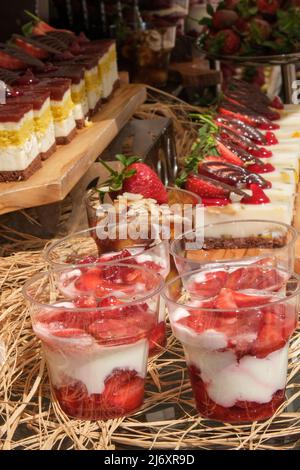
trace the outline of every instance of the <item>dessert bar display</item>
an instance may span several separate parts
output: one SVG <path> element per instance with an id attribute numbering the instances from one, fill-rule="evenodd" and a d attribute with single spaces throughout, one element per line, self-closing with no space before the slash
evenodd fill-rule
<path id="1" fill-rule="evenodd" d="M 221 101 L 216 112 L 206 115 L 193 115 L 194 120 L 199 123 L 199 136 L 184 164 L 185 168 L 177 180 L 177 184 L 200 196 L 205 207 L 204 222 L 210 224 L 232 220 L 242 220 L 253 219 L 270 220 L 291 224 L 293 220 L 295 196 L 299 177 L 300 141 L 296 138 L 282 139 L 278 133 L 288 128 L 290 135 L 298 136 L 299 122 L 299 109 L 283 106 L 278 98 L 271 101 L 255 86 L 234 79 L 224 91 Z"/>
<path id="2" fill-rule="evenodd" d="M 48 25 L 48 28 L 34 28 L 35 34 L 28 36 L 15 34 L 11 37 L 10 45 L 0 45 L 0 78 L 7 86 L 7 97 L 6 104 L 1 105 L 3 119 L 12 117 L 11 121 L 3 121 L 7 127 L 13 127 L 20 114 L 18 111 L 20 103 L 27 103 L 32 106 L 34 115 L 34 125 L 31 131 L 34 135 L 31 140 L 37 140 L 39 152 L 35 154 L 35 148 L 31 151 L 27 143 L 25 152 L 30 152 L 31 159 L 22 159 L 22 162 L 10 161 L 10 154 L 15 154 L 15 145 L 5 138 L 1 139 L 0 152 L 5 152 L 7 156 L 0 169 L 1 173 L 1 181 L 10 181 L 26 179 L 34 173 L 40 166 L 40 159 L 44 160 L 50 157 L 55 150 L 57 144 L 66 145 L 76 136 L 76 128 L 82 128 L 88 125 L 87 120 L 91 117 L 101 108 L 101 104 L 109 100 L 119 83 L 115 42 L 108 40 L 89 41 L 84 35 L 77 36 L 70 31 L 56 30 Z M 22 138 L 24 142 L 28 141 L 27 136 Z M 13 110 L 16 109 L 15 118 Z"/>

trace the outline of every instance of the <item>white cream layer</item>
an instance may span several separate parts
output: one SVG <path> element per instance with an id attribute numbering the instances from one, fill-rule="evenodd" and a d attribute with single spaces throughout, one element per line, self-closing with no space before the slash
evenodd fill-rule
<path id="1" fill-rule="evenodd" d="M 55 123 L 55 136 L 56 138 L 61 137 L 66 137 L 76 128 L 76 124 L 72 113 L 68 118 L 62 121 L 56 122 Z"/>
<path id="2" fill-rule="evenodd" d="M 32 133 L 30 137 L 22 146 L 15 147 L 7 147 L 3 149 L 0 149 L 0 171 L 22 171 L 26 169 L 39 154 L 39 148 L 35 133 Z"/>
<path id="3" fill-rule="evenodd" d="M 245 204 L 235 203 L 222 207 L 204 207 L 204 223 L 207 224 L 232 220 L 245 220 L 249 219 L 270 220 L 291 224 L 291 216 L 288 204 L 279 202 L 270 202 L 272 203 L 258 205 L 252 204 Z"/>
<path id="4" fill-rule="evenodd" d="M 51 122 L 43 136 L 40 137 L 39 142 L 39 146 L 40 152 L 46 153 L 55 143 L 55 133 L 54 124 L 55 123 Z"/>
<path id="5" fill-rule="evenodd" d="M 88 348 L 75 350 L 64 350 L 63 344 L 58 341 L 56 346 L 58 351 L 53 350 L 48 347 L 44 347 L 45 354 L 49 369 L 52 383 L 55 387 L 59 387 L 71 384 L 72 382 L 79 381 L 85 384 L 89 394 L 100 394 L 104 391 L 105 385 L 105 379 L 109 377 L 115 369 L 121 369 L 135 371 L 140 377 L 144 378 L 147 371 L 148 347 L 148 341 L 144 339 L 135 343 L 117 346 L 107 347 L 95 345 L 89 350 Z M 54 338 L 52 335 L 50 343 L 54 343 Z"/>
<path id="6" fill-rule="evenodd" d="M 288 358 L 288 343 L 281 349 L 273 352 L 264 358 L 257 358 L 253 356 L 244 356 L 238 361 L 235 355 L 232 351 L 219 352 L 220 351 L 209 351 L 194 347 L 184 343 L 185 352 L 188 365 L 193 365 L 200 371 L 200 375 L 203 381 L 206 385 L 206 390 L 210 398 L 216 403 L 224 407 L 231 407 L 238 401 L 248 401 L 262 404 L 270 402 L 274 393 L 285 388 L 286 382 Z"/>

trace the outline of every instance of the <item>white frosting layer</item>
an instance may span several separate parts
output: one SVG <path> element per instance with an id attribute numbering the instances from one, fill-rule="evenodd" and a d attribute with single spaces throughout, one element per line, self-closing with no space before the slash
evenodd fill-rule
<path id="1" fill-rule="evenodd" d="M 52 121 L 43 135 L 38 136 L 39 146 L 40 152 L 47 152 L 55 143 L 55 133 L 54 124 Z"/>
<path id="2" fill-rule="evenodd" d="M 73 111 L 73 115 L 75 120 L 81 120 L 85 118 L 85 115 L 83 111 L 82 105 L 79 102 L 78 104 L 74 104 Z"/>
<path id="3" fill-rule="evenodd" d="M 92 112 L 98 103 L 101 96 L 99 90 L 93 89 L 94 90 L 89 90 L 87 93 L 89 108 Z"/>
<path id="4" fill-rule="evenodd" d="M 216 351 L 207 351 L 185 344 L 184 347 L 188 364 L 196 366 L 200 372 L 201 378 L 206 385 L 206 389 L 209 396 L 215 403 L 225 407 L 231 407 L 238 401 L 247 401 L 259 403 L 267 403 L 271 400 L 274 393 L 285 388 L 287 371 L 288 357 L 288 344 L 281 349 L 273 352 L 264 358 L 258 358 L 251 356 L 245 356 L 238 361 L 234 353 L 231 351 L 220 352 Z"/>
<path id="5" fill-rule="evenodd" d="M 291 214 L 289 209 L 289 205 L 283 202 L 270 202 L 272 203 L 258 205 L 252 204 L 245 204 L 235 203 L 222 207 L 205 207 L 204 212 L 204 223 L 207 224 L 231 220 L 234 219 L 243 220 L 252 219 L 271 220 L 278 222 L 282 222 L 287 224 L 291 224 Z"/>
<path id="6" fill-rule="evenodd" d="M 54 125 L 55 125 L 55 136 L 56 138 L 61 137 L 66 137 L 76 128 L 76 124 L 72 113 L 72 111 L 68 118 L 62 121 L 56 121 Z"/>
<path id="7" fill-rule="evenodd" d="M 35 134 L 31 134 L 30 138 L 21 146 L 13 146 L 0 149 L 0 171 L 20 171 L 25 170 L 38 155 L 39 153 L 39 149 L 37 140 Z"/>
<path id="8" fill-rule="evenodd" d="M 104 347 L 96 345 L 90 350 L 74 350 L 74 353 L 64 350 L 61 344 L 57 343 L 57 351 L 51 350 L 47 347 L 44 348 L 53 386 L 60 387 L 66 385 L 78 380 L 85 384 L 89 394 L 100 394 L 104 391 L 105 385 L 105 379 L 110 376 L 115 369 L 122 369 L 136 371 L 139 376 L 144 378 L 147 370 L 148 348 L 148 341 L 144 339 L 132 344 L 110 347 Z M 51 341 L 53 342 L 53 336 Z"/>
<path id="9" fill-rule="evenodd" d="M 277 151 L 276 149 L 272 149 L 273 155 L 272 157 L 266 158 L 262 158 L 263 163 L 269 163 L 271 164 L 278 169 L 283 168 L 291 168 L 297 171 L 298 173 L 299 169 L 299 152 L 297 151 Z"/>

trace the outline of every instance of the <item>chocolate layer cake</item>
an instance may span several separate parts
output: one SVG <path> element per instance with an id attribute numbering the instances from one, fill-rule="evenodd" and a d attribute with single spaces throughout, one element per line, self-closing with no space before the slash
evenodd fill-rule
<path id="1" fill-rule="evenodd" d="M 33 107 L 30 103 L 6 104 L 0 106 L 0 182 L 21 180 L 26 179 L 34 173 L 41 165 L 38 142 L 34 130 L 34 122 Z"/>

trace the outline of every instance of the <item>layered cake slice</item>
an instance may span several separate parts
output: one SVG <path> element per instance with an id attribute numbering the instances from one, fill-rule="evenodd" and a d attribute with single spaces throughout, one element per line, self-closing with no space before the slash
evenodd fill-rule
<path id="1" fill-rule="evenodd" d="M 93 54 L 97 53 L 99 58 L 98 65 L 99 73 L 101 78 L 103 91 L 103 99 L 108 100 L 113 92 L 113 90 L 117 87 L 119 83 L 119 79 L 117 61 L 116 45 L 114 41 L 106 40 L 100 40 L 98 41 L 92 41 L 84 45 L 85 52 L 89 54 Z"/>
<path id="2" fill-rule="evenodd" d="M 34 130 L 37 138 L 41 159 L 45 160 L 51 156 L 56 150 L 56 145 L 54 124 L 50 104 L 50 92 L 41 90 L 27 91 L 23 90 L 23 94 L 21 96 L 9 98 L 8 103 L 12 105 L 17 104 L 30 104 L 33 106 L 34 124 Z"/>
<path id="3" fill-rule="evenodd" d="M 77 128 L 83 128 L 85 124 L 85 120 L 88 116 L 89 112 L 89 107 L 85 83 L 85 67 L 77 64 L 64 65 L 58 64 L 52 67 L 48 70 L 37 75 L 38 77 L 43 78 L 66 78 L 71 80 L 71 95 L 74 106 L 73 109 L 73 113 Z"/>
<path id="4" fill-rule="evenodd" d="M 34 120 L 33 107 L 30 103 L 18 104 L 6 104 L 0 106 L 0 181 L 5 182 L 23 180 L 27 179 L 37 170 L 41 167 L 41 161 L 39 153 L 39 145 L 34 130 Z"/>
<path id="5" fill-rule="evenodd" d="M 75 64 L 80 65 L 84 67 L 84 74 L 85 84 L 88 102 L 90 115 L 94 114 L 100 107 L 101 103 L 102 93 L 102 87 L 100 78 L 98 70 L 98 61 L 97 57 L 85 56 L 86 55 L 81 55 L 76 57 L 69 62 L 66 62 L 67 65 Z"/>
<path id="6" fill-rule="evenodd" d="M 50 79 L 41 79 L 41 81 L 34 86 L 34 90 L 41 90 L 50 92 L 51 111 L 53 116 L 55 131 L 56 143 L 65 145 L 71 141 L 75 137 L 76 131 L 76 124 L 73 113 L 73 104 L 71 96 L 71 80 L 60 78 L 52 78 Z"/>

